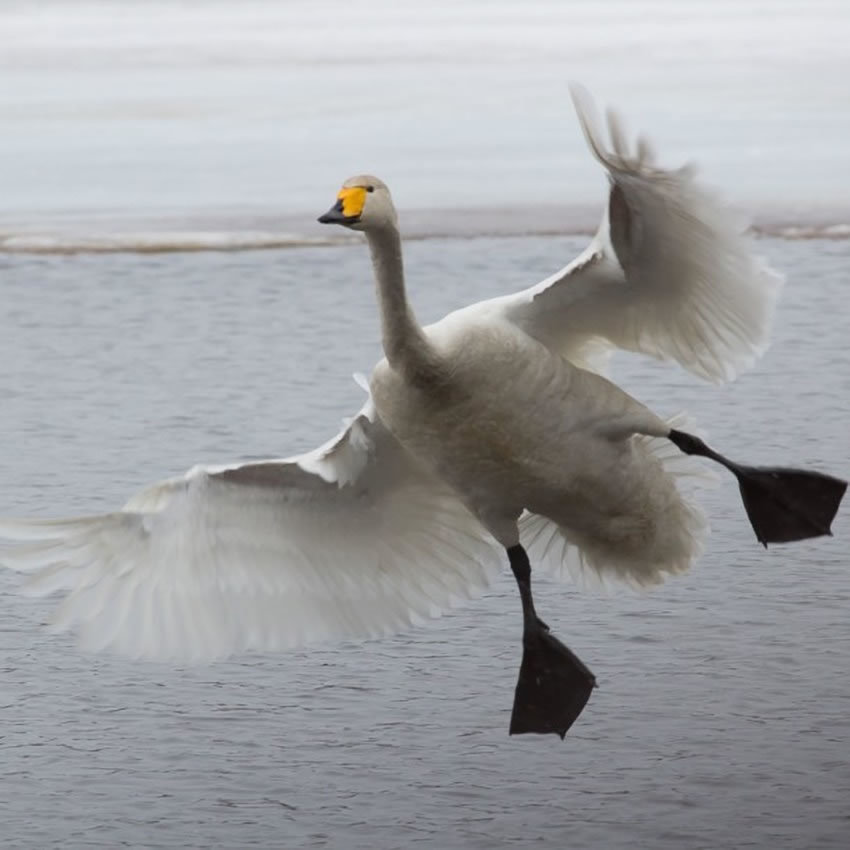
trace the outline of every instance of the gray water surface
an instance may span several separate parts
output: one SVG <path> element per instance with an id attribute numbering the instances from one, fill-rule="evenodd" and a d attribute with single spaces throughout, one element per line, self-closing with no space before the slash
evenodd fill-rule
<path id="1" fill-rule="evenodd" d="M 520 654 L 520 613 L 508 570 L 484 599 L 429 626 L 394 639 L 235 659 L 212 667 L 184 668 L 81 655 L 68 636 L 49 636 L 40 626 L 52 604 L 15 595 L 16 576 L 0 572 L 0 845 L 17 848 L 168 847 L 495 848 L 846 848 L 850 820 L 850 523 L 846 506 L 832 538 L 763 551 L 748 528 L 731 479 L 704 497 L 714 525 L 707 552 L 695 570 L 646 595 L 585 591 L 543 580 L 538 585 L 540 613 L 595 672 L 601 685 L 568 737 L 507 737 L 508 720 Z M 378 327 L 365 247 L 356 246 L 261 253 L 86 257 L 4 257 L 0 262 L 4 330 L 0 337 L 0 514 L 52 516 L 113 509 L 143 484 L 201 462 L 292 452 L 318 445 L 363 401 L 349 374 L 368 370 L 378 354 Z M 809 465 L 849 475 L 850 348 L 847 343 L 849 243 L 763 241 L 759 248 L 789 275 L 773 348 L 757 368 L 729 387 L 709 387 L 671 366 L 620 357 L 614 371 L 628 389 L 662 413 L 692 412 L 720 449 L 748 461 Z M 576 253 L 582 240 L 505 239 L 409 243 L 407 249 L 411 292 L 422 319 L 435 318 L 450 307 L 532 283 Z"/>

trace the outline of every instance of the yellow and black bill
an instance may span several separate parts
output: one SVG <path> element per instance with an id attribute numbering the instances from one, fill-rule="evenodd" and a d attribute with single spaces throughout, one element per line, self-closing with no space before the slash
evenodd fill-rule
<path id="1" fill-rule="evenodd" d="M 351 187 L 341 189 L 337 197 L 336 203 L 325 213 L 318 218 L 319 223 L 351 224 L 358 221 L 362 213 L 366 199 L 367 189 L 363 187 Z"/>

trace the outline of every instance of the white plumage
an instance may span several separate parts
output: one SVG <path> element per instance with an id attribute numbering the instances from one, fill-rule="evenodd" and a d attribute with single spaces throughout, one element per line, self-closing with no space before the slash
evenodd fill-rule
<path id="1" fill-rule="evenodd" d="M 347 222 L 366 231 L 375 264 L 388 359 L 378 364 L 370 382 L 372 396 L 347 428 L 323 447 L 296 458 L 201 468 L 144 490 L 113 514 L 60 521 L 0 520 L 1 563 L 30 575 L 24 587 L 33 594 L 63 593 L 52 622 L 59 629 L 75 629 L 83 647 L 153 658 L 215 659 L 248 649 L 272 650 L 332 637 L 387 635 L 483 592 L 504 561 L 500 548 L 524 540 L 534 562 L 558 573 L 573 564 L 642 585 L 686 569 L 700 550 L 705 520 L 674 486 L 684 458 L 664 439 L 671 427 L 603 377 L 605 353 L 618 347 L 676 361 L 702 378 L 727 381 L 764 351 L 779 278 L 754 257 L 740 222 L 695 182 L 691 169 L 656 169 L 644 141 L 632 157 L 617 119 L 608 114 L 614 152 L 605 149 L 586 94 L 573 92 L 590 150 L 609 172 L 612 193 L 600 229 L 585 252 L 555 275 L 528 290 L 461 309 L 429 328 L 419 329 L 405 300 L 396 217 L 386 188 L 374 178 L 355 178 L 345 191 L 363 189 L 361 210 Z"/>

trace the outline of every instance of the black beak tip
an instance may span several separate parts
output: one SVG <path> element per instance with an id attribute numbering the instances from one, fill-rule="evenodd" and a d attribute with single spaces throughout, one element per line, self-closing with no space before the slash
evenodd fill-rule
<path id="1" fill-rule="evenodd" d="M 352 220 L 344 215 L 342 200 L 338 200 L 333 206 L 322 215 L 317 218 L 318 222 L 324 224 L 344 224 L 348 223 Z"/>

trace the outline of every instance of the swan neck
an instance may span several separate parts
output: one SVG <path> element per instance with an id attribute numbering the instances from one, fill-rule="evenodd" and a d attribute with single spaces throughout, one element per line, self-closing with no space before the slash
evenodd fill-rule
<path id="1" fill-rule="evenodd" d="M 390 365 L 410 379 L 421 378 L 433 371 L 436 366 L 436 356 L 417 321 L 407 300 L 405 287 L 400 233 L 394 224 L 385 227 L 371 229 L 366 233 L 373 265 L 381 314 L 383 348 Z"/>

